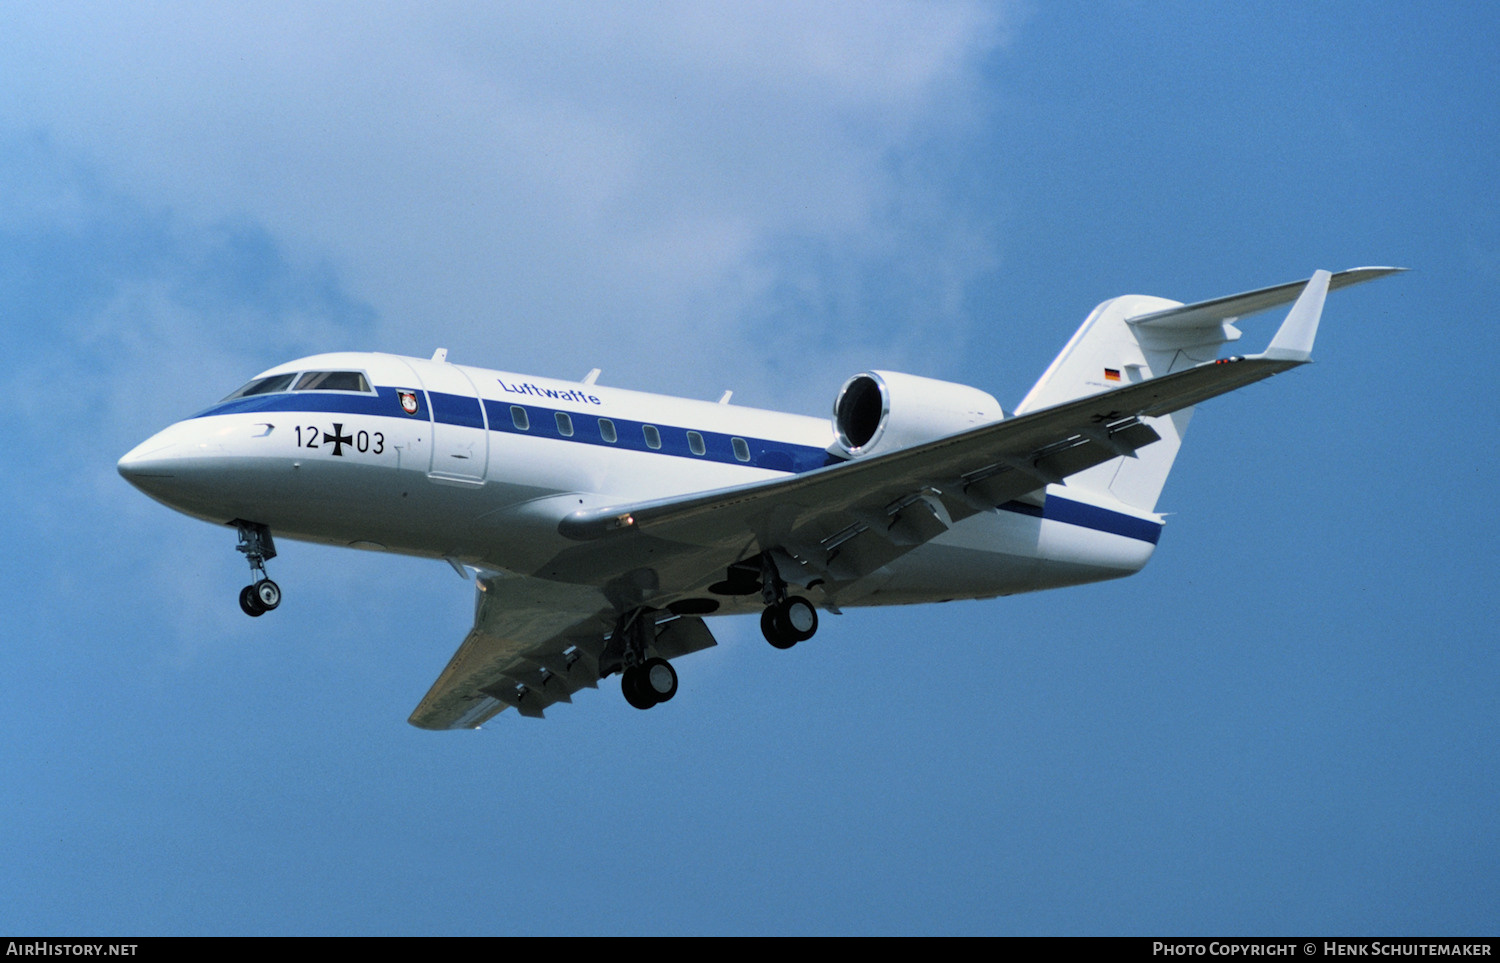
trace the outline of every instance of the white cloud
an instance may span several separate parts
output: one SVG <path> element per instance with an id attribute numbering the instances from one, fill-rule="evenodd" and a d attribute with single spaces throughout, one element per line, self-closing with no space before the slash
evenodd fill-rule
<path id="1" fill-rule="evenodd" d="M 982 114 L 977 71 L 1004 39 L 1003 9 L 973 3 L 802 4 L 486 5 L 85 5 L 14 16 L 0 54 L 13 68 L 14 93 L 0 120 L 13 128 L 47 130 L 65 147 L 97 162 L 122 188 L 198 225 L 242 217 L 263 228 L 295 258 L 331 258 L 341 280 L 382 317 L 372 346 L 424 354 L 441 341 L 465 361 L 570 375 L 597 363 L 628 384 L 673 374 L 684 389 L 706 394 L 731 374 L 797 397 L 808 377 L 774 356 L 812 343 L 832 354 L 857 348 L 848 369 L 893 359 L 868 352 L 927 301 L 938 303 L 994 260 L 983 224 L 933 175 L 899 162 L 937 140 L 952 144 Z M 900 304 L 875 303 L 863 289 L 896 272 L 907 287 Z M 937 308 L 950 340 L 961 341 L 964 319 Z"/>
<path id="2" fill-rule="evenodd" d="M 0 298 L 15 363 L 8 393 L 21 417 L 17 444 L 33 454 L 29 482 L 50 494 L 6 527 L 37 570 L 73 579 L 76 548 L 105 538 L 121 546 L 122 569 L 173 587 L 174 658 L 189 658 L 228 606 L 222 583 L 240 568 L 229 533 L 206 530 L 184 551 L 161 532 L 161 511 L 118 479 L 113 461 L 133 444 L 279 360 L 320 350 L 368 347 L 425 354 L 441 342 L 463 361 L 571 376 L 600 364 L 607 382 L 710 397 L 729 386 L 739 401 L 821 412 L 842 377 L 870 364 L 924 366 L 961 349 L 966 321 L 959 292 L 993 262 L 993 240 L 926 156 L 930 144 L 961 145 L 983 109 L 977 71 L 1004 37 L 993 6 L 895 3 L 817 7 L 770 5 L 345 6 L 63 5 L 0 13 L 0 62 L 6 63 L 8 95 L 0 104 Z M 112 579 L 94 606 L 130 595 Z M 223 551 L 200 573 L 207 545 Z"/>

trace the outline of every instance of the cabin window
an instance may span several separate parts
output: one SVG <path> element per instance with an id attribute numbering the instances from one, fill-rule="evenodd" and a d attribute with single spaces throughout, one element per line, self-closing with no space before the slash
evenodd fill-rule
<path id="1" fill-rule="evenodd" d="M 226 401 L 249 396 L 286 391 L 290 389 L 292 382 L 296 377 L 295 372 L 256 379 L 243 386 L 222 400 Z"/>
<path id="2" fill-rule="evenodd" d="M 564 437 L 571 437 L 574 433 L 574 428 L 571 418 L 567 412 L 555 412 L 555 417 L 558 433 Z"/>
<path id="3" fill-rule="evenodd" d="M 303 391 L 309 390 L 370 392 L 369 383 L 362 372 L 354 371 L 313 371 L 304 373 L 298 380 L 294 390 Z"/>
<path id="4" fill-rule="evenodd" d="M 643 432 L 644 438 L 648 448 L 655 450 L 662 448 L 662 442 L 659 430 L 655 426 L 649 425 L 643 425 Z"/>
<path id="5" fill-rule="evenodd" d="M 615 426 L 611 420 L 606 418 L 600 418 L 598 423 L 601 439 L 606 442 L 612 444 L 617 442 L 618 438 Z"/>
<path id="6" fill-rule="evenodd" d="M 748 443 L 743 439 L 735 436 L 732 440 L 732 447 L 735 458 L 742 462 L 749 462 L 751 458 Z"/>
<path id="7" fill-rule="evenodd" d="M 511 415 L 514 427 L 520 431 L 529 431 L 529 418 L 526 409 L 521 406 L 512 405 L 510 408 Z"/>
<path id="8" fill-rule="evenodd" d="M 690 450 L 694 455 L 703 456 L 706 452 L 706 447 L 703 437 L 698 431 L 687 431 L 687 437 Z"/>

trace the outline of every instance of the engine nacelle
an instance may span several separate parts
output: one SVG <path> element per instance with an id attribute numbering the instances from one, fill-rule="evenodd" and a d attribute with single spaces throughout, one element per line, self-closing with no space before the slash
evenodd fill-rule
<path id="1" fill-rule="evenodd" d="M 999 404 L 990 394 L 968 386 L 897 372 L 873 371 L 853 375 L 841 388 L 834 403 L 833 420 L 837 447 L 849 457 L 859 457 L 896 450 L 1001 419 L 1004 415 Z"/>

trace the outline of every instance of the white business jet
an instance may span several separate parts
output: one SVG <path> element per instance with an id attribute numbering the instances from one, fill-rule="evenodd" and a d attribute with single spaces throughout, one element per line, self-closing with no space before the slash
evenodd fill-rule
<path id="1" fill-rule="evenodd" d="M 600 386 L 597 369 L 576 383 L 451 364 L 442 349 L 430 360 L 366 353 L 319 354 L 271 368 L 215 405 L 158 433 L 119 460 L 119 473 L 148 495 L 183 513 L 236 528 L 253 577 L 239 594 L 243 612 L 258 617 L 280 605 L 282 592 L 265 571 L 276 550 L 272 536 L 444 559 L 479 587 L 473 628 L 409 720 L 423 729 L 475 728 L 509 706 L 530 717 L 617 672 L 629 704 L 644 709 L 673 698 L 679 682 L 671 660 L 716 644 L 703 616 L 759 612 L 766 640 L 783 649 L 814 636 L 821 610 L 994 597 L 1127 576 L 1144 567 L 1164 525 L 1155 507 L 1195 404 L 1308 362 L 1326 293 L 1402 270 L 1368 266 L 1191 305 L 1154 297 L 1124 296 L 1099 305 L 1013 413 L 976 388 L 888 371 L 860 372 L 842 385 L 829 420 L 677 398 Z M 1221 346 L 1238 339 L 1237 318 L 1296 301 L 1265 352 L 1219 358 Z"/>

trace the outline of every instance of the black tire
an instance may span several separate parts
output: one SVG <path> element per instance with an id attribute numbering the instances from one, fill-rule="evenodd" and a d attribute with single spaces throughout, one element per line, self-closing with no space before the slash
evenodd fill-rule
<path id="1" fill-rule="evenodd" d="M 245 613 L 252 617 L 258 617 L 264 614 L 266 610 L 261 603 L 254 586 L 246 585 L 241 591 L 239 597 L 239 605 Z"/>
<path id="2" fill-rule="evenodd" d="M 276 583 L 269 579 L 262 579 L 254 584 L 251 589 L 256 596 L 263 611 L 270 611 L 276 609 L 281 602 L 281 591 Z"/>
<path id="3" fill-rule="evenodd" d="M 674 668 L 666 660 L 659 658 L 651 658 L 639 668 L 640 689 L 658 704 L 669 701 L 675 696 L 678 686 L 678 679 Z"/>
<path id="4" fill-rule="evenodd" d="M 625 670 L 622 674 L 622 693 L 627 701 L 632 707 L 643 710 L 651 708 L 656 703 L 643 679 L 641 667 L 637 666 Z"/>
<path id="5" fill-rule="evenodd" d="M 773 604 L 763 611 L 761 619 L 761 626 L 764 637 L 774 647 L 785 650 L 790 648 L 796 644 L 797 640 L 789 631 L 781 614 L 781 604 Z"/>

